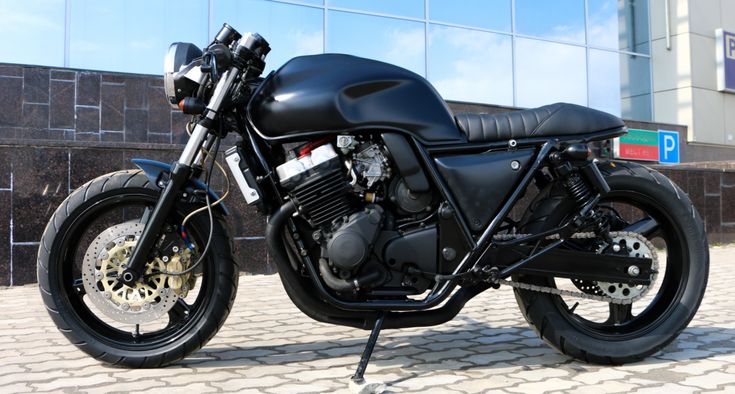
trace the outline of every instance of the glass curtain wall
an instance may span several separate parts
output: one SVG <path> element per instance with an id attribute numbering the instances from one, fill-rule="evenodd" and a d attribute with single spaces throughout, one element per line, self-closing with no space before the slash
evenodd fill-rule
<path id="1" fill-rule="evenodd" d="M 330 52 L 348 53 L 397 64 L 428 78 L 445 99 L 522 107 L 534 107 L 558 101 L 565 101 L 599 109 L 631 119 L 650 120 L 652 111 L 649 15 L 648 0 L 286 0 L 54 0 L 0 0 L 5 22 L 0 27 L 6 39 L 0 42 L 0 62 L 33 64 L 136 73 L 160 74 L 162 67 L 162 57 L 172 41 L 187 41 L 203 46 L 225 21 L 242 31 L 258 31 L 269 41 L 273 49 L 268 59 L 268 69 L 275 69 L 294 56 Z"/>

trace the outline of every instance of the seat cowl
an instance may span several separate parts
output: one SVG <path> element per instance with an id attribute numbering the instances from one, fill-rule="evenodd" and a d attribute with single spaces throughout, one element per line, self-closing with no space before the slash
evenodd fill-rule
<path id="1" fill-rule="evenodd" d="M 566 103 L 557 103 L 537 108 L 495 114 L 479 113 L 462 113 L 455 116 L 458 127 L 467 135 L 469 142 L 490 142 L 535 137 L 564 136 L 593 133 L 625 127 L 624 122 L 618 117 L 608 113 L 578 105 Z"/>

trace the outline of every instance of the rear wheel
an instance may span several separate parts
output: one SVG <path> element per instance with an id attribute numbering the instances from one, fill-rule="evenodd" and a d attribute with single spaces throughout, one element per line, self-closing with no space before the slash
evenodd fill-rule
<path id="1" fill-rule="evenodd" d="M 628 239 L 617 240 L 633 254 L 657 252 L 659 262 L 658 273 L 653 283 L 646 288 L 633 288 L 623 284 L 579 281 L 536 276 L 518 276 L 515 280 L 536 285 L 617 298 L 631 297 L 636 300 L 631 304 L 607 303 L 574 297 L 517 289 L 515 293 L 521 312 L 542 339 L 563 353 L 584 361 L 603 364 L 621 364 L 640 360 L 660 350 L 676 338 L 694 316 L 704 294 L 707 280 L 709 260 L 708 245 L 701 219 L 686 194 L 660 173 L 642 166 L 630 163 L 611 162 L 598 164 L 611 188 L 597 207 L 612 216 L 612 231 L 635 231 Z M 533 233 L 552 228 L 560 224 L 575 207 L 562 187 L 555 185 L 546 189 L 533 204 L 520 229 L 520 233 Z M 598 244 L 577 240 L 569 242 L 569 247 L 594 250 Z"/>
<path id="2" fill-rule="evenodd" d="M 160 192 L 140 170 L 115 172 L 96 178 L 72 193 L 55 212 L 44 232 L 38 254 L 38 279 L 44 303 L 58 328 L 72 343 L 95 358 L 113 364 L 131 367 L 156 367 L 174 362 L 200 348 L 215 335 L 229 313 L 237 288 L 238 270 L 232 255 L 229 238 L 224 228 L 220 215 L 215 213 L 211 244 L 207 256 L 193 271 L 185 275 L 162 275 L 159 271 L 180 272 L 196 262 L 208 238 L 211 223 L 206 212 L 194 216 L 186 226 L 188 235 L 184 237 L 178 229 L 185 215 L 197 207 L 180 202 L 166 221 L 164 234 L 156 243 L 158 256 L 147 262 L 144 279 L 133 287 L 125 286 L 117 277 L 125 268 L 128 258 L 158 198 Z"/>

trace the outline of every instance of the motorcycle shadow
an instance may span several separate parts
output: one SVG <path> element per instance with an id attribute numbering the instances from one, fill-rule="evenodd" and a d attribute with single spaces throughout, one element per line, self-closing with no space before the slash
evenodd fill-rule
<path id="1" fill-rule="evenodd" d="M 368 373 L 390 374 L 399 379 L 395 383 L 427 374 L 435 374 L 491 368 L 495 374 L 513 370 L 533 370 L 541 368 L 560 368 L 579 372 L 588 371 L 597 367 L 559 353 L 537 337 L 536 333 L 527 327 L 493 327 L 486 323 L 466 318 L 434 328 L 423 328 L 385 331 L 379 339 L 368 368 Z M 178 364 L 185 367 L 227 369 L 276 366 L 304 370 L 332 370 L 347 377 L 355 370 L 369 332 L 342 328 L 325 332 L 319 328 L 319 340 L 308 334 L 273 340 L 258 340 L 256 335 L 250 335 L 238 342 L 234 336 L 226 340 L 231 346 L 222 344 L 206 347 Z M 718 327 L 688 327 L 675 341 L 660 352 L 631 366 L 645 365 L 655 369 L 653 365 L 701 359 L 721 355 L 735 354 L 735 329 Z M 280 343 L 271 345 L 267 342 Z"/>

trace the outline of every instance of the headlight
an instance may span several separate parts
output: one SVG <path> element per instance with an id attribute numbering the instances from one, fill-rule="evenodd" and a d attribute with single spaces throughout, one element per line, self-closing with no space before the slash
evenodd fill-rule
<path id="1" fill-rule="evenodd" d="M 194 96 L 199 86 L 203 81 L 204 77 L 200 70 L 202 51 L 196 45 L 189 43 L 172 43 L 164 59 L 164 85 L 167 98 L 173 108 L 178 108 L 178 104 L 183 98 L 187 97 Z"/>

